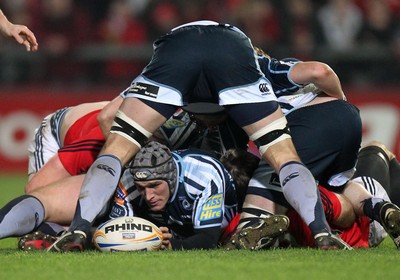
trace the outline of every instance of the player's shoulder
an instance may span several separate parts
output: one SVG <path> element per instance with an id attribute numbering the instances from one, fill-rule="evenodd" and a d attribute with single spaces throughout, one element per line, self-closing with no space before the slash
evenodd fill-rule
<path id="1" fill-rule="evenodd" d="M 209 162 L 215 162 L 219 163 L 217 157 L 213 154 L 204 150 L 196 148 L 188 148 L 190 149 L 177 150 L 172 152 L 173 158 L 177 161 L 185 162 L 185 164 L 196 164 L 200 162 L 208 163 Z"/>

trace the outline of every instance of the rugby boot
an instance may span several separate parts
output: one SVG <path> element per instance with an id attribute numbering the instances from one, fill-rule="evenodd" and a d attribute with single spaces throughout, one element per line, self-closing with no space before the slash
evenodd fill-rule
<path id="1" fill-rule="evenodd" d="M 381 224 L 385 230 L 392 239 L 396 245 L 397 249 L 400 249 L 400 208 L 398 207 L 394 204 L 386 201 L 381 205 L 379 213 L 381 221 Z"/>
<path id="2" fill-rule="evenodd" d="M 272 215 L 265 218 L 260 218 L 258 222 L 250 226 L 246 226 L 234 234 L 227 243 L 221 247 L 227 250 L 238 249 L 245 249 L 254 250 L 267 249 L 271 247 L 276 243 L 277 239 L 285 233 L 288 229 L 289 225 L 289 220 L 287 216 L 281 215 Z"/>
<path id="3" fill-rule="evenodd" d="M 57 239 L 47 250 L 49 252 L 82 252 L 85 250 L 87 242 L 87 238 L 86 234 L 82 231 L 78 230 L 77 230 L 70 232 L 66 232 Z"/>
<path id="4" fill-rule="evenodd" d="M 334 234 L 326 232 L 322 232 L 322 233 L 317 234 L 314 236 L 316 247 L 317 248 L 323 250 L 352 250 L 354 249 L 345 242 L 338 236 Z"/>
<path id="5" fill-rule="evenodd" d="M 57 238 L 48 234 L 44 234 L 44 233 L 40 231 L 37 231 L 30 233 L 18 238 L 18 249 L 22 251 L 29 251 L 44 250 L 51 246 L 57 239 Z"/>

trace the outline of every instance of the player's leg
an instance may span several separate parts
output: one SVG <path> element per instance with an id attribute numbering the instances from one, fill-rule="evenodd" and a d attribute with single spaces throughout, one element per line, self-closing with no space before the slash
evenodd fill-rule
<path id="1" fill-rule="evenodd" d="M 47 160 L 46 164 L 44 164 L 38 172 L 33 176 L 31 178 L 25 187 L 25 193 L 30 194 L 35 191 L 42 187 L 54 182 L 61 180 L 61 179 L 71 177 L 71 176 L 62 163 L 57 153 L 55 153 L 52 157 Z"/>
<path id="2" fill-rule="evenodd" d="M 396 157 L 384 144 L 377 141 L 372 141 L 360 150 L 359 155 L 359 161 L 363 161 L 358 164 L 360 167 L 355 177 L 364 176 L 369 176 L 379 181 L 386 190 L 390 198 L 390 200 L 398 206 L 400 205 L 400 164 Z M 369 175 L 362 174 L 368 172 Z"/>
<path id="3" fill-rule="evenodd" d="M 223 248 L 228 249 L 253 249 L 251 250 L 266 249 L 275 245 L 277 239 L 283 235 L 288 230 L 289 224 L 289 220 L 285 215 L 287 211 L 286 207 L 272 201 L 260 195 L 252 194 L 247 193 L 243 205 L 237 224 L 228 239 L 227 237 L 223 244 Z M 279 195 L 284 199 L 281 191 Z"/>
<path id="4" fill-rule="evenodd" d="M 44 187 L 39 188 L 30 195 L 25 195 L 15 199 L 10 202 L 0 210 L 0 238 L 25 235 L 37 230 L 42 226 L 42 231 L 47 227 L 45 234 L 38 234 L 36 233 L 24 238 L 23 242 L 19 242 L 19 247 L 26 247 L 24 242 L 31 241 L 28 239 L 35 239 L 36 243 L 43 239 L 47 240 L 49 234 L 54 236 L 64 229 L 61 225 L 69 225 L 72 219 L 79 194 L 79 191 L 83 181 L 84 175 L 69 177 Z M 43 224 L 44 221 L 58 223 L 56 224 Z M 34 249 L 32 246 L 25 249 Z"/>
<path id="5" fill-rule="evenodd" d="M 54 238 L 65 231 L 64 225 L 67 228 L 72 221 L 80 191 L 80 189 L 84 179 L 84 175 L 79 175 L 77 176 L 71 176 L 35 190 L 32 195 L 41 202 L 45 210 L 44 222 L 34 229 L 34 231 L 24 235 L 19 239 L 18 246 L 20 250 L 28 251 L 35 250 L 42 250 L 48 248 L 57 240 Z"/>
<path id="6" fill-rule="evenodd" d="M 151 133 L 164 123 L 166 118 L 155 110 L 138 99 L 134 98 L 126 98 L 122 104 L 117 114 L 105 144 L 99 156 L 88 171 L 85 178 L 76 207 L 74 216 L 68 232 L 65 236 L 65 240 L 60 240 L 53 244 L 49 249 L 51 251 L 74 250 L 71 246 L 77 245 L 77 250 L 81 251 L 86 244 L 80 244 L 90 236 L 91 225 L 113 194 L 115 190 L 122 171 L 122 166 L 125 166 L 146 142 L 151 135 Z M 73 235 L 76 230 L 76 236 Z"/>
<path id="7" fill-rule="evenodd" d="M 354 183 L 345 189 L 344 192 L 347 197 L 354 201 L 354 207 L 358 215 L 365 215 L 374 221 L 380 223 L 393 240 L 397 248 L 400 248 L 400 210 L 397 205 L 384 198 L 376 194 L 372 184 L 374 179 L 380 183 L 389 193 L 390 191 L 387 185 L 390 183 L 390 176 L 389 157 L 386 148 L 379 143 L 375 142 L 375 143 L 370 144 L 360 150 L 357 166 L 357 171 L 355 176 L 359 176 L 352 181 L 358 180 L 364 187 L 359 184 L 358 190 L 354 187 Z"/>
<path id="8" fill-rule="evenodd" d="M 301 163 L 293 144 L 287 126 L 287 122 L 279 109 L 272 114 L 259 121 L 242 128 L 250 135 L 250 139 L 255 141 L 263 157 L 274 169 L 278 173 L 284 195 L 289 204 L 299 213 L 309 227 L 317 243 L 317 247 L 325 249 L 336 248 L 348 248 L 348 245 L 333 236 L 325 217 L 321 200 L 314 177 L 308 169 Z"/>
<path id="9" fill-rule="evenodd" d="M 177 106 L 183 106 L 183 94 L 187 94 L 195 84 L 199 73 L 199 68 L 202 64 L 198 56 L 197 43 L 192 40 L 187 40 L 187 36 L 199 37 L 197 28 L 190 28 L 184 32 L 173 32 L 161 38 L 155 42 L 156 47 L 153 54 L 153 58 L 140 75 L 134 79 L 117 113 L 104 146 L 99 156 L 88 171 L 83 184 L 80 196 L 70 230 L 49 248 L 49 251 L 55 251 L 74 250 L 74 243 L 79 251 L 83 250 L 83 240 L 89 237 L 91 225 L 98 214 L 114 192 L 123 168 L 141 148 L 156 129 L 160 127 L 175 111 Z M 93 195 L 101 192 L 101 197 Z M 98 201 L 93 201 L 92 197 L 96 197 Z"/>
<path id="10" fill-rule="evenodd" d="M 0 209 L 0 238 L 15 237 L 23 235 L 32 231 L 41 223 L 42 223 L 45 217 L 45 210 L 43 204 L 36 197 L 29 195 L 23 195 L 12 200 Z"/>
<path id="11" fill-rule="evenodd" d="M 49 159 L 56 155 L 58 150 L 60 149 L 60 145 L 52 131 L 58 131 L 59 125 L 57 121 L 65 115 L 68 111 L 68 107 L 63 109 L 61 109 L 54 113 L 49 115 L 43 119 L 41 125 L 36 129 L 34 134 L 28 147 L 28 181 L 30 181 L 37 176 L 37 174 L 42 167 L 47 163 Z M 39 183 L 34 185 L 32 184 L 26 191 L 28 192 L 33 191 L 34 188 L 46 185 L 41 182 L 41 179 L 38 180 Z"/>

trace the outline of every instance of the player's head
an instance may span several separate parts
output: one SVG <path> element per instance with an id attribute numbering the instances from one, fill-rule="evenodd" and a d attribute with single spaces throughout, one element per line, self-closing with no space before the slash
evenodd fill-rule
<path id="1" fill-rule="evenodd" d="M 136 181 L 165 180 L 168 184 L 171 195 L 174 193 L 177 181 L 177 168 L 170 151 L 167 147 L 155 141 L 151 141 L 142 148 L 136 155 L 133 161 L 131 162 L 130 171 Z"/>

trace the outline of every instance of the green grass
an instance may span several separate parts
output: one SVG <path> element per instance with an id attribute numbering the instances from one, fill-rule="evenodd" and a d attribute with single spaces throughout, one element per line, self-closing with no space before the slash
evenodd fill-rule
<path id="1" fill-rule="evenodd" d="M 53 253 L 33 252 L 29 253 L 19 252 L 16 247 L 16 238 L 8 238 L 0 241 L 0 279 L 117 279 L 161 279 L 165 280 L 174 279 L 247 279 L 251 280 L 262 279 L 336 279 L 398 279 L 400 272 L 399 264 L 400 254 L 390 239 L 384 241 L 378 248 L 370 249 L 361 249 L 350 251 L 321 251 L 310 249 L 296 249 L 261 251 L 256 252 L 244 251 L 224 251 L 220 250 L 206 251 L 173 251 L 118 253 L 105 254 L 93 251 L 80 254 L 68 253 L 61 254 Z M 3 205 L 16 196 L 22 194 L 26 179 L 22 176 L 10 176 L 0 175 L 0 205 Z"/>

